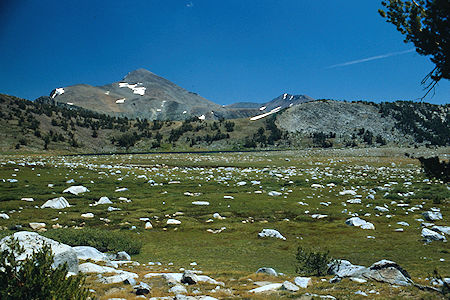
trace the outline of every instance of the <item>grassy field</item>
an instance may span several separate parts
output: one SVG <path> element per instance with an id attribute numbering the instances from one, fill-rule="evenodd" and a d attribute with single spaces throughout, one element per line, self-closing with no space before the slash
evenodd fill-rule
<path id="1" fill-rule="evenodd" d="M 247 153 L 121 155 L 103 156 L 49 156 L 37 155 L 0 157 L 0 212 L 9 214 L 10 219 L 0 219 L 0 236 L 11 234 L 15 225 L 22 225 L 24 230 L 30 230 L 29 222 L 45 222 L 48 230 L 44 234 L 51 236 L 57 231 L 62 235 L 71 228 L 86 228 L 124 233 L 143 245 L 139 254 L 132 255 L 132 259 L 142 264 L 132 270 L 142 275 L 156 268 L 165 271 L 176 271 L 180 268 L 195 268 L 226 284 L 237 297 L 266 298 L 271 296 L 250 296 L 247 291 L 255 287 L 250 280 L 281 281 L 295 277 L 295 254 L 298 246 L 330 251 L 331 256 L 367 266 L 382 259 L 393 260 L 407 270 L 416 282 L 430 284 L 425 279 L 437 268 L 443 277 L 450 277 L 450 259 L 448 243 L 435 241 L 426 245 L 421 238 L 421 213 L 434 207 L 440 209 L 445 220 L 435 221 L 436 225 L 448 225 L 450 190 L 444 183 L 426 179 L 421 171 L 418 161 L 404 156 L 405 151 L 363 150 L 298 151 Z M 296 294 L 300 295 L 306 292 L 332 295 L 339 298 L 358 298 L 353 292 L 375 290 L 381 294 L 370 294 L 371 298 L 436 298 L 440 296 L 413 288 L 393 288 L 386 284 L 371 282 L 363 285 L 346 280 L 336 284 L 321 281 L 322 277 L 313 279 L 313 286 Z M 345 225 L 345 221 L 355 213 L 363 219 L 374 224 L 376 230 L 366 230 Z M 63 195 L 72 206 L 61 210 L 38 208 L 46 201 Z M 271 267 L 285 275 L 276 279 L 253 274 L 259 267 Z M 265 228 L 278 230 L 286 239 L 258 238 L 258 233 Z M 71 185 L 83 185 L 91 191 L 76 196 L 61 192 Z M 154 285 L 153 296 L 164 295 L 165 288 L 157 282 L 148 281 Z M 103 196 L 107 196 L 114 204 L 89 206 Z M 129 297 L 130 293 L 115 289 L 107 295 Z M 145 230 L 141 218 L 149 218 L 154 229 Z M 386 214 L 376 211 L 374 206 L 385 206 L 390 210 Z M 166 225 L 169 217 L 181 221 L 181 225 Z M 357 195 L 339 195 L 340 191 L 353 189 Z M 351 204 L 346 201 L 360 197 L 362 204 Z M 192 201 L 208 201 L 208 206 L 193 205 Z M 80 214 L 93 213 L 95 218 L 84 219 Z M 215 297 L 224 298 L 230 297 L 225 293 L 210 294 Z M 328 215 L 322 219 L 311 218 L 313 214 Z M 150 266 L 147 262 L 162 262 L 160 267 Z M 96 287 L 101 297 L 108 290 Z M 278 294 L 274 299 L 284 296 L 293 298 L 293 294 Z M 24 197 L 32 197 L 34 202 L 20 201 Z M 280 196 L 269 196 L 270 191 L 280 192 Z M 399 221 L 407 222 L 410 226 L 397 225 Z M 213 218 L 213 213 L 219 213 L 222 219 Z M 121 210 L 108 211 L 110 205 Z M 120 188 L 128 188 L 120 193 L 115 191 Z M 209 291 L 215 286 L 200 288 Z M 58 223 L 62 228 L 52 229 Z M 221 229 L 220 233 L 209 232 Z"/>

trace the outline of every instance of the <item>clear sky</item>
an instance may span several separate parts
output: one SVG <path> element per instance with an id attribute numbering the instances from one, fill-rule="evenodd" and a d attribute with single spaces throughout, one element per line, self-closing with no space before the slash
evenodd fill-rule
<path id="1" fill-rule="evenodd" d="M 424 94 L 419 82 L 434 67 L 428 58 L 415 54 L 413 45 L 403 43 L 403 38 L 393 25 L 385 22 L 377 13 L 381 0 L 171 0 L 113 1 L 78 0 L 74 1 L 52 0 L 0 0 L 0 92 L 30 99 L 49 94 L 52 89 L 81 83 L 101 85 L 118 81 L 135 68 L 145 68 L 183 87 L 217 103 L 226 104 L 241 101 L 265 102 L 283 93 L 304 94 L 317 98 L 376 101 L 413 100 Z M 432 103 L 450 103 L 450 81 L 441 81 L 433 97 L 425 100 Z"/>

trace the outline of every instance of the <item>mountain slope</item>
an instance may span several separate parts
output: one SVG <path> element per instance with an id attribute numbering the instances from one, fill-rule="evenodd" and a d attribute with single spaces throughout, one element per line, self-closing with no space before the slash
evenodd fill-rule
<path id="1" fill-rule="evenodd" d="M 62 103 L 116 116 L 126 116 L 132 118 L 143 118 L 151 120 L 183 120 L 194 116 L 209 119 L 244 117 L 253 114 L 245 110 L 233 109 L 227 109 L 196 94 L 188 91 L 167 80 L 144 69 L 138 69 L 127 74 L 121 81 L 97 87 L 83 84 L 60 88 L 53 90 L 50 96 L 56 103 Z"/>
<path id="2" fill-rule="evenodd" d="M 336 144 L 349 145 L 361 144 L 361 141 L 370 145 L 375 144 L 377 140 L 382 144 L 386 143 L 391 144 L 419 144 L 423 143 L 443 146 L 450 145 L 450 105 L 434 105 L 426 103 L 419 103 L 399 101 L 391 103 L 385 102 L 380 104 L 364 102 L 348 102 L 328 100 L 318 100 L 291 107 L 278 116 L 277 121 L 278 127 L 291 133 L 296 133 L 303 136 L 309 136 L 321 140 L 328 139 Z"/>
<path id="3" fill-rule="evenodd" d="M 225 106 L 229 108 L 252 109 L 256 109 L 261 112 L 267 112 L 274 109 L 278 107 L 281 109 L 287 108 L 296 105 L 312 101 L 314 101 L 314 99 L 306 95 L 293 95 L 285 93 L 267 102 L 263 103 L 251 102 L 238 102 Z"/>

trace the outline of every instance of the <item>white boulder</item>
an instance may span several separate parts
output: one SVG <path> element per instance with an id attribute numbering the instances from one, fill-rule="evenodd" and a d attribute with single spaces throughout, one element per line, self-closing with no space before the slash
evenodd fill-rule
<path id="1" fill-rule="evenodd" d="M 70 207 L 70 206 L 67 200 L 63 197 L 59 197 L 47 201 L 40 207 L 42 208 L 46 208 L 61 209 L 65 208 Z"/>
<path id="2" fill-rule="evenodd" d="M 269 284 L 256 288 L 249 291 L 251 293 L 262 293 L 273 292 L 278 290 L 282 287 L 282 283 L 273 283 Z"/>
<path id="3" fill-rule="evenodd" d="M 192 204 L 194 205 L 203 206 L 207 206 L 211 204 L 207 201 L 193 201 Z"/>
<path id="4" fill-rule="evenodd" d="M 307 277 L 295 277 L 294 279 L 294 283 L 298 286 L 302 288 L 306 288 L 312 284 L 312 282 L 311 278 Z"/>
<path id="5" fill-rule="evenodd" d="M 445 236 L 435 231 L 425 228 L 423 228 L 421 234 L 424 239 L 428 241 L 434 241 L 432 240 L 441 241 L 446 241 L 446 240 Z"/>
<path id="6" fill-rule="evenodd" d="M 443 218 L 441 213 L 437 211 L 427 211 L 421 214 L 425 217 L 425 219 L 429 221 L 433 221 L 442 220 Z"/>
<path id="7" fill-rule="evenodd" d="M 435 231 L 438 231 L 447 235 L 450 235 L 450 226 L 438 226 L 436 225 L 431 228 L 431 229 Z"/>
<path id="8" fill-rule="evenodd" d="M 363 229 L 374 230 L 375 228 L 373 224 L 362 219 L 358 217 L 353 217 L 349 219 L 347 219 L 345 223 L 350 226 L 352 226 L 359 227 Z"/>
<path id="9" fill-rule="evenodd" d="M 30 228 L 34 229 L 32 230 L 38 230 L 43 229 L 47 226 L 46 225 L 45 223 L 34 222 L 30 222 L 32 223 L 29 223 Z"/>
<path id="10" fill-rule="evenodd" d="M 287 281 L 283 282 L 283 283 L 281 287 L 281 290 L 284 290 L 293 292 L 297 292 L 299 289 L 300 288 L 296 285 L 288 281 Z"/>
<path id="11" fill-rule="evenodd" d="M 54 261 L 52 265 L 55 268 L 60 265 L 67 263 L 68 271 L 72 273 L 78 273 L 78 259 L 75 250 L 71 247 L 40 235 L 38 233 L 25 231 L 21 231 L 15 233 L 0 240 L 0 251 L 8 250 L 7 242 L 12 239 L 16 239 L 20 246 L 24 248 L 24 253 L 16 257 L 17 260 L 24 260 L 33 254 L 33 251 L 37 251 L 41 249 L 45 244 L 49 245 L 54 256 Z"/>
<path id="12" fill-rule="evenodd" d="M 271 191 L 267 194 L 270 196 L 279 196 L 283 194 L 280 192 L 275 191 Z"/>
<path id="13" fill-rule="evenodd" d="M 82 186 L 71 186 L 63 191 L 63 193 L 70 193 L 76 195 L 87 192 L 89 192 L 89 191 L 86 187 Z"/>
<path id="14" fill-rule="evenodd" d="M 263 238 L 266 237 L 271 237 L 280 239 L 285 240 L 286 240 L 286 238 L 280 234 L 281 233 L 276 230 L 272 229 L 263 229 L 259 234 L 258 232 L 258 236 Z"/>
<path id="15" fill-rule="evenodd" d="M 88 260 L 89 259 L 95 261 L 105 261 L 105 262 L 109 261 L 107 255 L 97 250 L 96 248 L 88 246 L 77 246 L 72 248 L 75 250 L 78 259 L 84 260 Z"/>
<path id="16" fill-rule="evenodd" d="M 168 219 L 166 223 L 168 225 L 180 225 L 181 223 L 181 221 L 174 219 Z"/>
<path id="17" fill-rule="evenodd" d="M 98 201 L 94 203 L 94 206 L 105 204 L 113 204 L 113 203 L 108 197 L 104 196 L 102 197 L 98 200 Z"/>

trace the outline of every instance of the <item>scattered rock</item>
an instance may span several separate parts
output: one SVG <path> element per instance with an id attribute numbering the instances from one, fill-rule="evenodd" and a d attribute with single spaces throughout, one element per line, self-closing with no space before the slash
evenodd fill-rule
<path id="1" fill-rule="evenodd" d="M 286 238 L 280 234 L 277 230 L 271 229 L 263 229 L 259 234 L 258 232 L 258 236 L 263 238 L 266 237 L 271 237 L 280 239 L 285 240 L 286 240 Z"/>
<path id="2" fill-rule="evenodd" d="M 153 227 L 151 223 L 152 222 L 146 222 L 145 225 L 145 229 L 152 229 Z"/>

